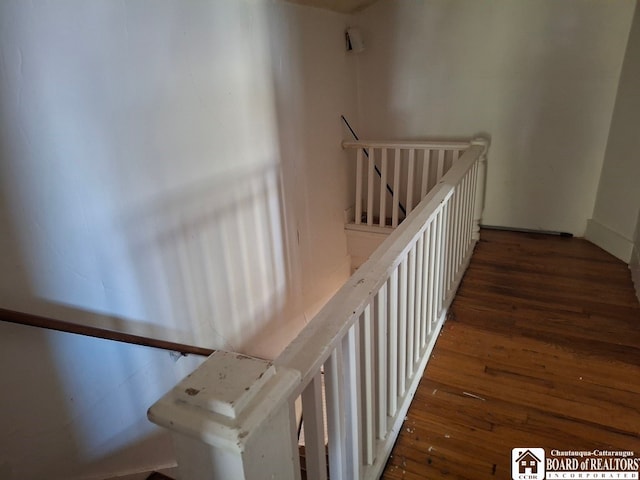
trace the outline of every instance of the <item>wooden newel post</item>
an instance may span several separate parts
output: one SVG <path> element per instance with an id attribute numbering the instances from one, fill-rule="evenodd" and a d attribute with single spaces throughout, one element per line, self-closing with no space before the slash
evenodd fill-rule
<path id="1" fill-rule="evenodd" d="M 148 416 L 151 421 L 171 430 L 175 446 L 181 480 L 223 480 L 292 479 L 299 478 L 300 469 L 295 416 L 291 395 L 300 382 L 299 372 L 289 369 L 277 368 L 270 362 L 234 353 L 216 351 L 195 371 L 149 409 Z"/>
<path id="2" fill-rule="evenodd" d="M 475 138 L 471 143 L 472 146 L 481 146 L 483 149 L 479 159 L 476 189 L 476 195 L 474 209 L 474 217 L 472 238 L 475 240 L 479 240 L 480 236 L 480 223 L 483 215 L 485 200 L 486 169 L 487 159 L 487 153 L 489 145 L 489 140 L 479 137 L 481 138 Z"/>

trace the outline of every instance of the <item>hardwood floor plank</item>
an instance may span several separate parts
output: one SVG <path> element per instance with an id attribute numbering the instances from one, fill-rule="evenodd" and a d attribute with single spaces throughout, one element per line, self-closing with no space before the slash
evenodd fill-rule
<path id="1" fill-rule="evenodd" d="M 483 230 L 472 260 L 443 328 L 382 478 L 387 479 L 511 479 L 511 449 L 518 447 L 539 447 L 547 449 L 607 449 L 640 451 L 640 309 L 626 265 L 583 239 Z"/>

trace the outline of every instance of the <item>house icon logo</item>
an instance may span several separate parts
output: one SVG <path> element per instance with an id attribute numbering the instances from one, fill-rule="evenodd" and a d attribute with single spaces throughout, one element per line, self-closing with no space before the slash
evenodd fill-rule
<path id="1" fill-rule="evenodd" d="M 512 476 L 513 480 L 544 480 L 545 476 L 545 451 L 541 448 L 521 448 L 512 449 Z"/>

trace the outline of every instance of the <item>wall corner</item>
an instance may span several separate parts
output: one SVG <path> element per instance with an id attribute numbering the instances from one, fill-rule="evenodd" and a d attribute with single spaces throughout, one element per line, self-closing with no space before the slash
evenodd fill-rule
<path id="1" fill-rule="evenodd" d="M 632 241 L 592 217 L 587 222 L 587 226 L 585 234 L 585 238 L 622 261 L 629 264 L 631 260 L 632 251 L 634 246 Z"/>
<path id="2" fill-rule="evenodd" d="M 639 302 L 640 300 L 640 248 L 637 243 L 634 247 L 631 257 L 631 260 L 629 266 L 631 273 L 632 279 Z"/>

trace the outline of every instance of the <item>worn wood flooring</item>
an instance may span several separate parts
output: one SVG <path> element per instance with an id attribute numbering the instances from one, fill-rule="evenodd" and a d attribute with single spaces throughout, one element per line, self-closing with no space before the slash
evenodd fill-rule
<path id="1" fill-rule="evenodd" d="M 472 261 L 459 290 L 382 478 L 387 479 L 511 479 L 511 448 L 526 447 L 567 450 L 604 448 L 635 451 L 640 458 L 640 309 L 626 265 L 585 240 L 542 235 L 483 230 Z"/>

